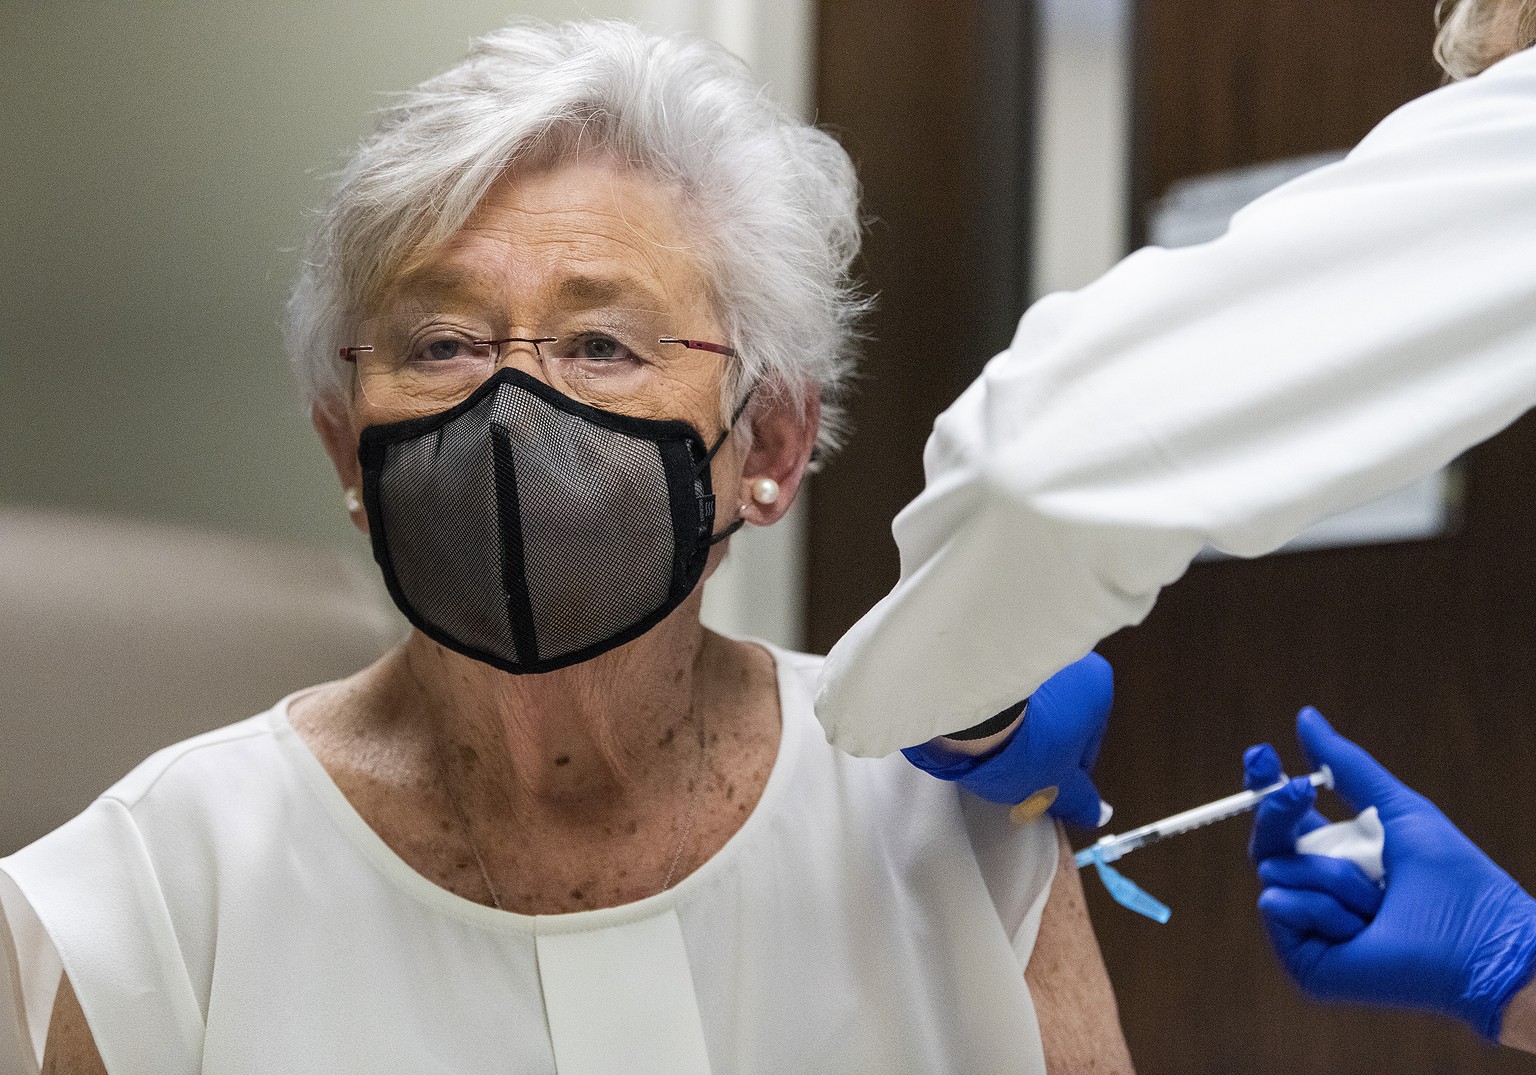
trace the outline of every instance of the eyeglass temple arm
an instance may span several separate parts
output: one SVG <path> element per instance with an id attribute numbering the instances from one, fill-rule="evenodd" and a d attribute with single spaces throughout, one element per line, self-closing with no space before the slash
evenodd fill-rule
<path id="1" fill-rule="evenodd" d="M 662 344 L 676 344 L 688 348 L 709 351 L 731 357 L 737 357 L 737 353 L 734 348 L 719 344 L 704 341 L 669 337 L 662 337 L 657 341 Z"/>

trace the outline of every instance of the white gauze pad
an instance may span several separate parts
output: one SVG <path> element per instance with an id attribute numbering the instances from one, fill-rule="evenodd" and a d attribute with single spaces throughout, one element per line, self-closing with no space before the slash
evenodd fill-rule
<path id="1" fill-rule="evenodd" d="M 1296 852 L 1304 854 L 1314 854 L 1346 859 L 1355 863 L 1378 885 L 1385 884 L 1385 871 L 1383 863 L 1384 831 L 1376 808 L 1372 806 L 1351 820 L 1328 825 L 1308 833 L 1296 841 Z"/>

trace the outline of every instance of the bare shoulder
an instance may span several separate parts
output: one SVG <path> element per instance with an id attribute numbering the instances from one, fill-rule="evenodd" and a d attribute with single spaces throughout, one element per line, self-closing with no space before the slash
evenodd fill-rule
<path id="1" fill-rule="evenodd" d="M 67 976 L 62 975 L 50 1020 L 45 1047 L 42 1075 L 106 1075 L 106 1069 L 76 995 Z"/>
<path id="2" fill-rule="evenodd" d="M 1058 828 L 1059 862 L 1044 911 L 1039 932 L 1025 975 L 1038 1017 L 1049 1075 L 1129 1075 L 1133 1069 L 1119 1020 L 1116 1001 L 1088 913 L 1080 881 L 1065 834 Z"/>

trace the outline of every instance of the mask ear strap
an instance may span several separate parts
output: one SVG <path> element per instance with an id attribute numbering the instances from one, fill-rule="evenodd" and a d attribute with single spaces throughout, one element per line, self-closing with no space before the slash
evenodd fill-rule
<path id="1" fill-rule="evenodd" d="M 748 391 L 743 399 L 732 415 L 729 422 L 696 469 L 696 474 L 701 473 L 708 467 L 736 424 L 744 413 L 758 386 L 754 384 Z M 745 518 L 739 518 L 719 532 L 711 535 L 707 545 L 712 546 L 728 538 L 745 526 Z"/>
<path id="2" fill-rule="evenodd" d="M 754 384 L 748 391 L 743 399 L 732 415 L 730 420 L 713 445 L 696 468 L 696 474 L 708 467 L 747 408 L 759 384 Z"/>
<path id="3" fill-rule="evenodd" d="M 721 542 L 728 538 L 741 529 L 745 524 L 745 518 L 739 518 L 719 532 L 712 535 L 707 544 L 712 546 Z"/>

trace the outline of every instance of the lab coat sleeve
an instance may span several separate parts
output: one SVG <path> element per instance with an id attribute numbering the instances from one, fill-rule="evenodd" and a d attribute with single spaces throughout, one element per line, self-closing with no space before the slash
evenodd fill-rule
<path id="1" fill-rule="evenodd" d="M 1139 621 L 1206 543 L 1239 557 L 1269 553 L 1320 518 L 1368 501 L 1443 465 L 1536 405 L 1536 53 L 1527 51 L 1475 78 L 1431 93 L 1388 117 L 1346 160 L 1290 183 L 1240 212 L 1223 238 L 1191 249 L 1142 249 L 1081 292 L 1046 297 L 1026 314 L 1011 345 L 937 422 L 925 452 L 926 488 L 892 527 L 901 553 L 901 581 L 830 651 L 816 706 L 831 741 L 856 755 L 879 755 L 978 723 L 1014 703 L 1111 632 Z"/>

